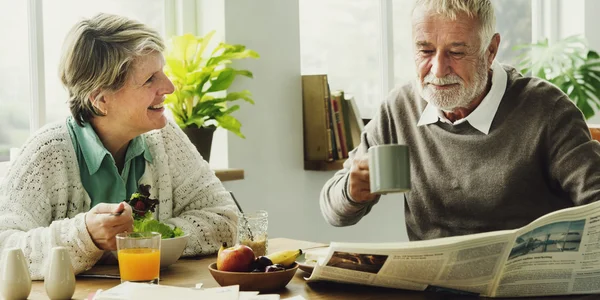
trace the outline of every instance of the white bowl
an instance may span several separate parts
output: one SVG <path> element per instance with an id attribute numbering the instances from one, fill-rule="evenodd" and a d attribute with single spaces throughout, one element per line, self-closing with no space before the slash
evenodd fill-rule
<path id="1" fill-rule="evenodd" d="M 179 259 L 183 252 L 187 244 L 190 234 L 186 234 L 179 237 L 164 239 L 161 240 L 161 254 L 160 261 L 161 269 L 165 268 L 174 263 Z"/>
<path id="2" fill-rule="evenodd" d="M 169 266 L 177 261 L 181 256 L 187 244 L 190 234 L 185 234 L 182 236 L 173 238 L 163 239 L 161 240 L 160 263 L 160 268 L 163 269 Z M 117 251 L 112 251 L 113 254 L 117 259 L 118 257 Z"/>

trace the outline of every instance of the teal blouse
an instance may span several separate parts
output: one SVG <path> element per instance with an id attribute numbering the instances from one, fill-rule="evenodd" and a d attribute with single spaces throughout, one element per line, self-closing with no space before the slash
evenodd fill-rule
<path id="1" fill-rule="evenodd" d="M 84 187 L 91 199 L 91 208 L 100 203 L 118 203 L 131 197 L 131 195 L 137 191 L 138 183 L 144 172 L 146 161 L 152 164 L 152 156 L 142 135 L 135 138 L 129 143 L 126 153 L 124 166 L 122 172 L 119 174 L 115 161 L 111 154 L 104 146 L 92 127 L 89 123 L 85 123 L 83 127 L 79 126 L 73 118 L 69 117 L 67 120 L 67 125 L 76 154 L 79 167 L 81 180 Z"/>

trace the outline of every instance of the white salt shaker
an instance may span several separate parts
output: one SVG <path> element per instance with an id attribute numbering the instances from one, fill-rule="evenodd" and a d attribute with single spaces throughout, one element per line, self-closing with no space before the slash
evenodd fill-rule
<path id="1" fill-rule="evenodd" d="M 45 289 L 48 296 L 51 300 L 66 299 L 71 299 L 75 290 L 75 277 L 68 250 L 64 247 L 53 247 L 50 254 L 50 259 L 44 282 Z"/>
<path id="2" fill-rule="evenodd" d="M 8 248 L 3 251 L 0 267 L 0 295 L 6 300 L 27 299 L 31 291 L 31 279 L 26 259 L 23 252 L 20 248 Z"/>

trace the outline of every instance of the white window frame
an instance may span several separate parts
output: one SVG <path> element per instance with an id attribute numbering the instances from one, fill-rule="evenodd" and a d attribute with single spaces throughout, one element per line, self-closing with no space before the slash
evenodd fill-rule
<path id="1" fill-rule="evenodd" d="M 532 0 L 532 44 L 546 37 L 550 43 L 552 43 L 559 40 L 559 18 L 559 7 L 558 0 Z"/>
<path id="2" fill-rule="evenodd" d="M 44 50 L 43 21 L 43 1 L 32 0 L 28 0 L 27 5 L 28 32 L 29 40 L 28 50 L 29 54 L 29 78 L 31 102 L 29 124 L 30 122 L 30 132 L 33 133 L 45 124 L 46 107 L 45 90 Z"/>
<path id="3" fill-rule="evenodd" d="M 382 83 L 381 86 L 382 89 L 381 94 L 384 98 L 394 86 L 395 71 L 394 68 L 394 50 L 393 27 L 394 20 L 393 17 L 393 5 L 392 0 L 380 0 L 380 28 L 381 52 L 380 54 L 381 58 L 381 67 L 382 73 L 380 74 Z"/>

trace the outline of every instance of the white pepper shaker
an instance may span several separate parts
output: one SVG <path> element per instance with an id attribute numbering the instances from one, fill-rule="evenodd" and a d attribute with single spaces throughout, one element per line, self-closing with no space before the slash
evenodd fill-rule
<path id="1" fill-rule="evenodd" d="M 68 250 L 64 247 L 53 247 L 50 254 L 50 259 L 44 282 L 45 289 L 48 296 L 51 300 L 71 299 L 75 290 L 75 277 Z"/>

